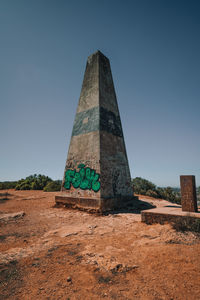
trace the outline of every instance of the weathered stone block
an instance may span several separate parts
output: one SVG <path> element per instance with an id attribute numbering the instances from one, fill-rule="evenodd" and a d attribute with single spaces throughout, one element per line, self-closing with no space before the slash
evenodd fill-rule
<path id="1" fill-rule="evenodd" d="M 180 207 L 176 206 L 171 206 L 173 207 L 163 207 L 147 210 L 142 211 L 141 214 L 141 221 L 144 222 L 149 225 L 157 223 L 162 224 L 169 223 L 173 224 L 174 223 L 178 223 L 184 221 L 190 220 L 190 223 L 196 222 L 200 220 L 200 214 L 198 213 L 190 212 L 184 212 Z"/>
<path id="2" fill-rule="evenodd" d="M 184 211 L 193 212 L 197 212 L 198 210 L 197 206 L 196 187 L 195 180 L 195 176 L 191 175 L 184 175 L 180 176 L 181 194 L 181 198 L 182 210 Z"/>

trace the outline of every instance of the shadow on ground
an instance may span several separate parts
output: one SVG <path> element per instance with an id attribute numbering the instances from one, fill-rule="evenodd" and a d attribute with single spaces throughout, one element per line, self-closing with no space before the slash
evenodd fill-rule
<path id="1" fill-rule="evenodd" d="M 166 207 L 177 208 L 181 208 L 183 206 L 177 205 L 165 205 L 167 206 L 163 206 Z"/>
<path id="2" fill-rule="evenodd" d="M 7 193 L 0 193 L 0 204 L 3 203 L 4 203 L 9 200 L 9 196 L 11 196 L 11 194 Z"/>
<path id="3" fill-rule="evenodd" d="M 140 214 L 142 210 L 153 209 L 151 208 L 156 208 L 156 206 L 142 200 L 137 199 L 131 200 L 133 201 L 128 202 L 126 206 L 112 211 L 106 212 L 103 214 L 106 215 L 113 214 L 128 213 Z"/>

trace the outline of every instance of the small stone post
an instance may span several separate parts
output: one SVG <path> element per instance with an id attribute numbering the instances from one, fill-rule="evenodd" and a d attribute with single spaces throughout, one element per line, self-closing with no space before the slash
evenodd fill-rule
<path id="1" fill-rule="evenodd" d="M 198 210 L 197 206 L 196 187 L 195 180 L 195 176 L 191 175 L 183 175 L 181 176 L 180 177 L 181 193 L 181 197 L 182 211 L 195 212 L 199 211 Z"/>

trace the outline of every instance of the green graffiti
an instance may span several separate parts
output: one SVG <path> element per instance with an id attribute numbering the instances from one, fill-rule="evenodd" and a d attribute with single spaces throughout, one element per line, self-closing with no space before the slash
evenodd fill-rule
<path id="1" fill-rule="evenodd" d="M 80 169 L 79 171 L 68 169 L 67 170 L 65 173 L 65 179 L 64 188 L 69 190 L 71 187 L 72 186 L 75 188 L 79 188 L 83 190 L 87 190 L 87 189 L 91 190 L 91 188 L 94 192 L 98 192 L 100 189 L 101 184 L 100 184 L 99 180 L 100 176 L 95 170 L 91 169 L 88 167 L 86 167 L 86 169 L 84 164 L 79 164 L 78 167 Z"/>

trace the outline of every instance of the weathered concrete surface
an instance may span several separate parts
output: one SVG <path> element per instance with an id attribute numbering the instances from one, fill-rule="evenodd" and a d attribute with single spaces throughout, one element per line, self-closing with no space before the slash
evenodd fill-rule
<path id="1" fill-rule="evenodd" d="M 181 194 L 181 199 L 182 209 L 183 211 L 192 212 L 197 212 L 198 210 L 197 206 L 196 187 L 195 180 L 195 176 L 191 175 L 184 175 L 180 176 Z"/>
<path id="2" fill-rule="evenodd" d="M 198 219 L 200 220 L 200 213 L 188 212 L 186 212 L 182 211 L 181 207 L 174 205 L 171 207 L 162 207 L 146 210 L 141 212 L 141 220 L 147 224 L 152 224 L 157 223 L 161 224 L 168 223 L 173 223 L 180 220 L 184 218 L 188 218 L 188 217 L 195 222 L 197 218 Z"/>
<path id="3" fill-rule="evenodd" d="M 72 135 L 67 158 L 62 185 L 61 194 L 56 197 L 56 203 L 64 203 L 68 206 L 76 208 L 90 209 L 100 211 L 104 211 L 116 208 L 133 198 L 130 173 L 120 118 L 115 91 L 109 61 L 99 50 L 92 55 L 88 59 L 78 106 L 73 128 Z"/>

